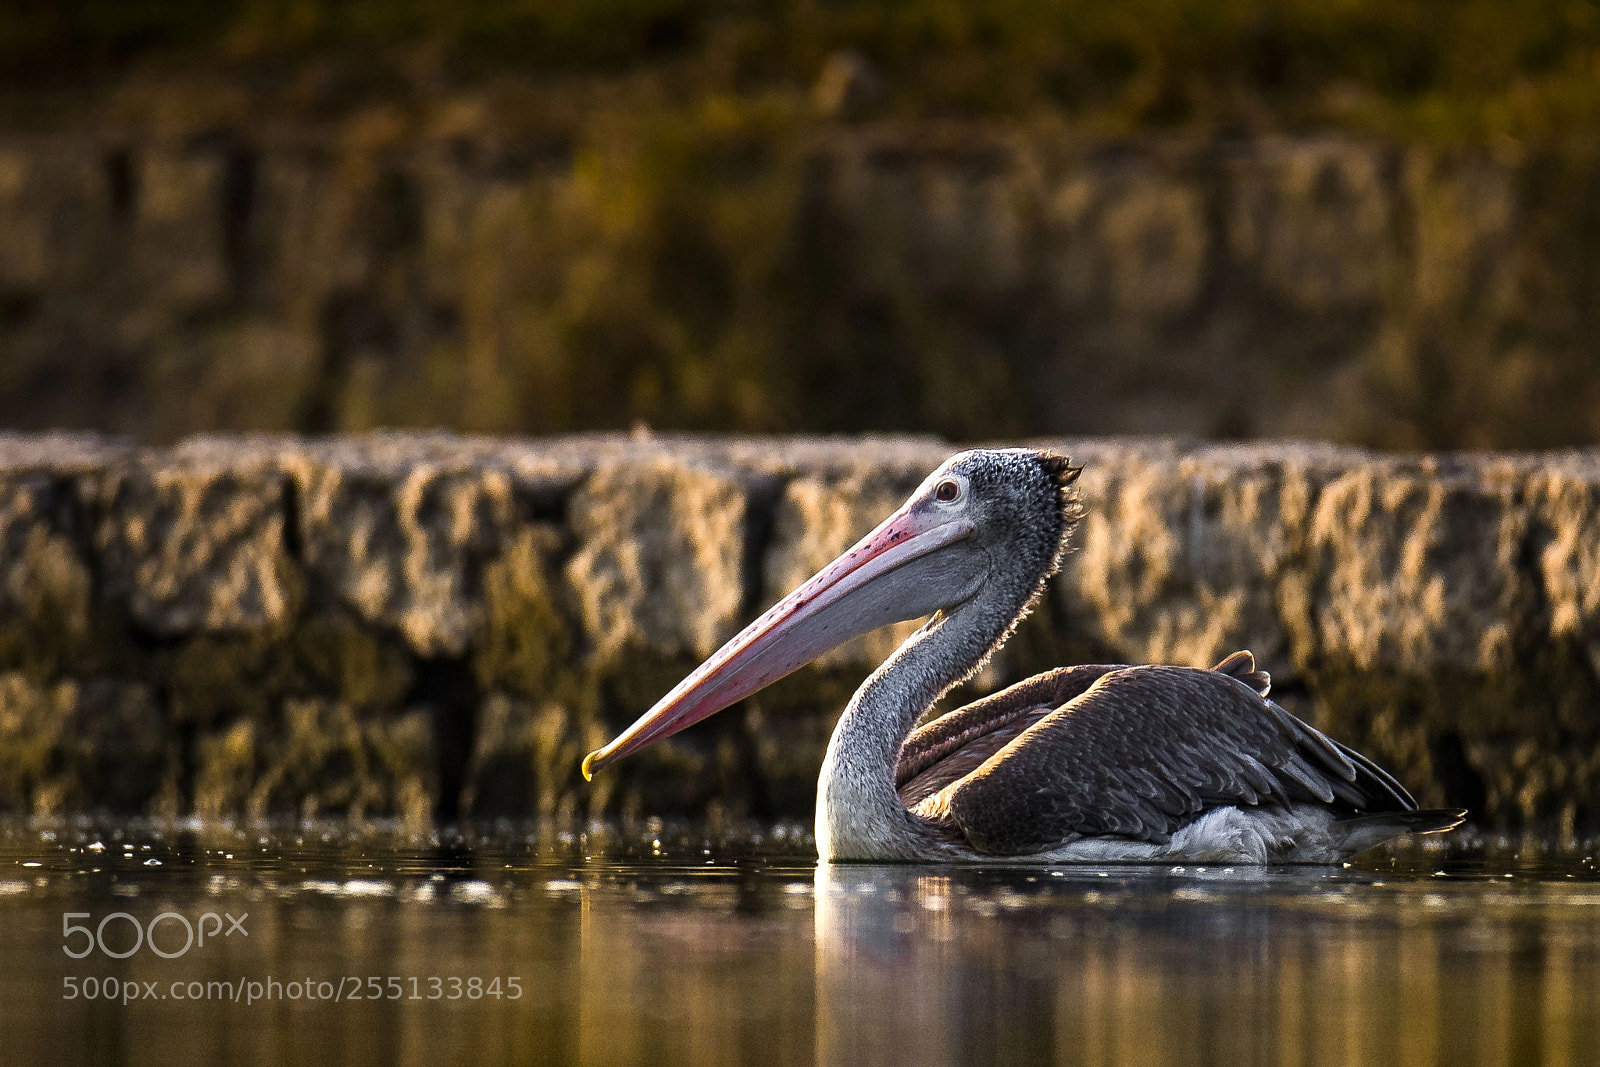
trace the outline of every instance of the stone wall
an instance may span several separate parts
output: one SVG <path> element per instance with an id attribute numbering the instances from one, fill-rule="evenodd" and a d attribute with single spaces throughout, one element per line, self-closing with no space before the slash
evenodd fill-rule
<path id="1" fill-rule="evenodd" d="M 1600 321 L 1600 152 L 1580 146 L 1494 152 L 1403 144 L 1353 136 L 1095 139 L 1048 127 L 840 126 L 781 136 L 755 121 L 591 122 L 577 133 L 539 133 L 472 97 L 417 113 L 379 109 L 324 121 L 191 125 L 152 117 L 0 132 L 0 427 L 92 427 L 155 443 L 216 430 L 336 432 L 405 424 L 535 433 L 632 424 L 762 431 L 918 427 L 963 438 L 1020 433 L 1176 433 L 1228 438 L 1293 435 L 1397 447 L 1535 447 L 1595 440 L 1600 431 L 1600 381 L 1593 372 Z"/>
<path id="2" fill-rule="evenodd" d="M 578 759 L 632 719 L 749 618 L 871 527 L 953 449 L 931 438 L 751 439 L 596 436 L 517 441 L 406 434 L 319 440 L 276 438 L 195 439 L 158 451 L 87 436 L 0 436 L 0 811 L 429 817 L 684 813 L 807 817 L 824 743 L 843 701 L 898 635 L 866 636 L 749 702 L 583 783 Z M 1209 664 L 1239 646 L 1258 653 L 1285 705 L 1392 767 L 1424 803 L 1463 803 L 1486 825 L 1575 831 L 1600 825 L 1600 454 L 1387 456 L 1317 445 L 1199 446 L 1166 439 L 1050 441 L 1082 464 L 1087 517 L 1047 601 L 974 686 L 983 690 L 1049 666 L 1084 660 Z"/>

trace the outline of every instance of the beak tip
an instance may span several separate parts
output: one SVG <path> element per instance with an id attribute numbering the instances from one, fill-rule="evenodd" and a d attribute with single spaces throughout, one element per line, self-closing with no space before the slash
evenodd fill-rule
<path id="1" fill-rule="evenodd" d="M 581 773 L 586 781 L 592 781 L 593 772 L 597 767 L 598 762 L 597 758 L 600 754 L 600 750 L 589 752 L 584 758 L 581 765 Z"/>

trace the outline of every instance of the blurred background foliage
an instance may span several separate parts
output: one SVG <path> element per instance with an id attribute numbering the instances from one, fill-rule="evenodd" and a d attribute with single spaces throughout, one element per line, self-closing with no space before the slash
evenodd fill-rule
<path id="1" fill-rule="evenodd" d="M 1080 432 L 1179 432 L 1211 437 L 1318 436 L 1385 447 L 1543 447 L 1594 442 L 1600 421 L 1600 1 L 1132 0 L 837 0 L 408 0 L 10 0 L 0 23 L 0 427 L 84 426 L 160 441 L 206 430 L 356 431 L 385 424 L 531 433 L 632 426 L 737 431 L 927 430 L 961 438 Z"/>
<path id="2" fill-rule="evenodd" d="M 0 70 L 12 84 L 60 83 L 121 74 L 138 63 L 244 70 L 326 56 L 376 79 L 368 90 L 388 96 L 381 72 L 402 52 L 425 49 L 458 80 L 511 72 L 532 79 L 647 74 L 659 84 L 663 104 L 699 96 L 808 86 L 825 60 L 840 49 L 857 50 L 880 68 L 892 90 L 885 110 L 902 117 L 1075 115 L 1120 132 L 1199 122 L 1229 127 L 1345 125 L 1399 134 L 1449 138 L 1534 137 L 1582 129 L 1600 116 L 1600 6 L 1592 0 L 1282 0 L 1128 0 L 1114 5 L 1083 0 L 376 0 L 12 0 L 0 10 Z"/>

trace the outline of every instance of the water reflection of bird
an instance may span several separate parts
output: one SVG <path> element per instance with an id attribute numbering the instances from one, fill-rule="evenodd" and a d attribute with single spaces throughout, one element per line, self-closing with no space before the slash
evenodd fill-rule
<path id="1" fill-rule="evenodd" d="M 1269 680 L 1247 651 L 1233 654 L 1211 670 L 1165 666 L 1076 666 L 1044 673 L 915 728 L 918 720 L 945 692 L 976 672 L 1034 604 L 1058 566 L 1079 511 L 1072 485 L 1079 472 L 1060 456 L 1022 449 L 964 451 L 948 460 L 890 518 L 726 644 L 620 736 L 584 760 L 584 775 L 723 709 L 860 634 L 890 623 L 932 615 L 857 691 L 833 732 L 818 782 L 816 839 L 824 860 L 921 860 L 1330 862 L 1406 832 L 1436 832 L 1457 826 L 1465 813 L 1457 809 L 1420 810 L 1405 788 L 1372 761 L 1300 721 L 1267 698 Z"/>

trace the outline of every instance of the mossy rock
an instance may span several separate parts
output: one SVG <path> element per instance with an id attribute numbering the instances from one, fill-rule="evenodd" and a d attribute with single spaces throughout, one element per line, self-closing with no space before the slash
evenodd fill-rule
<path id="1" fill-rule="evenodd" d="M 70 666 L 81 672 L 93 651 L 92 581 L 88 566 L 63 527 L 59 492 L 49 480 L 38 477 L 0 481 L 0 670 L 18 670 L 39 683 L 58 676 Z"/>
<path id="2" fill-rule="evenodd" d="M 498 689 L 535 700 L 556 698 L 575 685 L 571 626 L 560 604 L 552 559 L 560 544 L 560 531 L 548 525 L 536 525 L 520 531 L 504 553 L 484 567 L 482 580 L 486 625 L 472 655 L 472 668 L 480 686 L 486 691 Z"/>
<path id="3" fill-rule="evenodd" d="M 39 686 L 20 673 L 0 675 L 0 810 L 44 815 L 91 811 L 171 816 L 178 814 L 180 754 L 178 735 L 145 687 L 119 679 L 102 677 Z"/>
<path id="4" fill-rule="evenodd" d="M 437 768 L 431 715 L 418 709 L 395 715 L 359 715 L 349 706 L 321 699 L 289 699 L 274 718 L 243 719 L 198 740 L 195 809 L 202 816 L 334 818 L 398 817 L 410 825 L 427 825 L 437 805 Z"/>
<path id="5" fill-rule="evenodd" d="M 590 810 L 605 810 L 615 781 L 604 776 L 594 783 L 584 783 L 579 768 L 583 756 L 609 739 L 591 718 L 573 712 L 569 707 L 553 702 L 536 703 L 495 692 L 480 706 L 474 749 L 467 772 L 462 801 L 462 813 L 473 818 L 573 817 Z"/>
<path id="6" fill-rule="evenodd" d="M 168 712 L 175 721 L 204 725 L 243 716 L 268 717 L 278 699 L 298 688 L 296 670 L 283 641 L 276 635 L 201 636 L 150 653 L 148 671 L 164 688 Z"/>
<path id="7" fill-rule="evenodd" d="M 308 692 L 326 696 L 360 710 L 398 708 L 414 682 L 411 659 L 399 643 L 384 639 L 343 610 L 331 610 L 308 617 L 294 632 L 289 643 L 296 682 Z"/>

